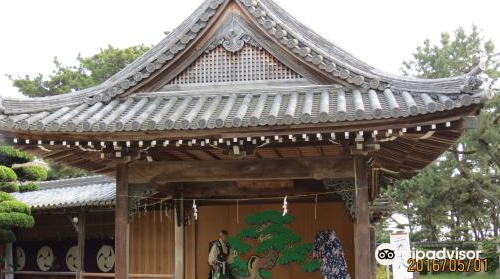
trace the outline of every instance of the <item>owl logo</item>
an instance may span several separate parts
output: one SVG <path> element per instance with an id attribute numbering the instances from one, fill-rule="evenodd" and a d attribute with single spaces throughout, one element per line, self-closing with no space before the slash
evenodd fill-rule
<path id="1" fill-rule="evenodd" d="M 112 246 L 108 245 L 103 245 L 99 250 L 97 254 L 97 265 L 99 269 L 103 272 L 109 272 L 114 267 L 115 257 L 114 250 Z"/>
<path id="2" fill-rule="evenodd" d="M 48 246 L 44 246 L 39 249 L 39 250 L 37 254 L 37 262 L 38 266 L 41 271 L 47 271 L 51 269 L 54 263 L 54 254 L 52 249 Z"/>
<path id="3" fill-rule="evenodd" d="M 16 271 L 21 271 L 24 269 L 26 262 L 26 254 L 23 248 L 19 247 L 16 247 L 16 267 Z"/>
<path id="4" fill-rule="evenodd" d="M 74 245 L 76 246 L 73 246 L 67 251 L 66 256 L 66 263 L 67 267 L 71 272 L 75 272 L 80 268 L 79 253 L 78 246 Z"/>

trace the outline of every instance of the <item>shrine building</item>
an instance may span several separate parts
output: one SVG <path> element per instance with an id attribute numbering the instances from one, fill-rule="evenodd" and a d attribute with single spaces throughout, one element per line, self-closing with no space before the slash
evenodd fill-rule
<path id="1" fill-rule="evenodd" d="M 303 25 L 271 0 L 206 0 L 191 16 L 141 57 L 98 86 L 57 96 L 23 99 L 3 98 L 0 103 L 0 133 L 4 141 L 42 158 L 87 170 L 100 176 L 58 182 L 46 182 L 38 192 L 17 194 L 18 198 L 32 206 L 36 224 L 33 229 L 17 231 L 18 242 L 13 244 L 14 258 L 18 257 L 14 278 L 150 278 L 203 279 L 208 277 L 208 243 L 218 237 L 219 230 L 226 229 L 232 237 L 251 224 L 249 216 L 272 210 L 293 216 L 286 224 L 305 243 L 312 243 L 319 230 L 334 230 L 342 243 L 349 274 L 356 279 L 373 278 L 374 231 L 372 225 L 390 211 L 390 204 L 380 196 L 381 189 L 399 179 L 411 178 L 452 146 L 466 130 L 477 126 L 477 115 L 490 93 L 482 89 L 480 76 L 485 63 L 479 63 L 461 76 L 438 79 L 420 79 L 391 75 L 368 65 Z M 283 263 L 277 253 L 270 262 L 268 252 L 280 249 L 273 246 L 267 250 L 237 254 L 244 261 L 248 261 L 248 274 L 237 278 L 263 278 L 267 275 L 284 279 L 323 278 L 319 271 L 305 271 L 298 262 Z M 271 233 L 249 241 L 251 247 L 273 238 Z M 285 244 L 289 249 L 296 242 Z"/>

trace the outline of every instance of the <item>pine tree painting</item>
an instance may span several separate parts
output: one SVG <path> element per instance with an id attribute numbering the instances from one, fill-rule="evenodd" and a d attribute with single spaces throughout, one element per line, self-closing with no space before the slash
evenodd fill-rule
<path id="1" fill-rule="evenodd" d="M 233 275 L 239 279 L 265 279 L 273 277 L 271 271 L 277 264 L 284 265 L 295 263 L 301 264 L 303 268 L 306 272 L 312 272 L 318 269 L 321 264 L 317 261 L 312 259 L 313 243 L 302 243 L 302 238 L 291 230 L 287 225 L 293 222 L 296 218 L 292 215 L 288 214 L 284 216 L 280 211 L 269 210 L 257 213 L 246 218 L 247 227 L 243 229 L 234 237 L 229 240 L 231 246 L 237 253 L 232 268 Z M 252 247 L 248 242 L 252 242 L 257 243 L 256 247 Z M 249 260 L 244 260 L 241 256 L 250 256 Z"/>

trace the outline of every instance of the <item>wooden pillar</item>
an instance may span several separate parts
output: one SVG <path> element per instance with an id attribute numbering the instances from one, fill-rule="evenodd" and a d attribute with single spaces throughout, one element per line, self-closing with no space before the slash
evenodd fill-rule
<path id="1" fill-rule="evenodd" d="M 375 278 L 377 271 L 377 264 L 375 254 L 377 242 L 376 244 L 376 237 L 375 224 L 372 224 L 370 227 L 370 241 L 371 247 L 370 251 L 371 263 L 371 273 L 373 277 L 374 278 Z"/>
<path id="2" fill-rule="evenodd" d="M 77 228 L 78 236 L 78 242 L 79 264 L 79 268 L 77 271 L 77 277 L 78 279 L 82 279 L 83 278 L 83 274 L 85 270 L 85 243 L 86 235 L 85 231 L 86 225 L 86 212 L 82 209 L 79 214 L 78 217 L 78 224 Z"/>
<path id="3" fill-rule="evenodd" d="M 185 241 L 184 206 L 184 201 L 181 200 L 176 202 L 175 211 L 175 216 L 176 220 L 174 237 L 175 241 L 175 264 L 174 279 L 184 279 L 185 273 Z"/>
<path id="4" fill-rule="evenodd" d="M 370 230 L 369 207 L 368 179 L 367 174 L 367 159 L 365 156 L 357 155 L 354 159 L 355 191 L 356 214 L 355 227 L 355 238 L 354 242 L 355 246 L 355 275 L 356 279 L 367 279 L 371 278 L 371 259 Z"/>
<path id="5" fill-rule="evenodd" d="M 127 263 L 128 257 L 128 184 L 128 165 L 125 163 L 118 163 L 116 167 L 116 191 L 115 214 L 115 279 L 128 279 L 128 267 Z"/>

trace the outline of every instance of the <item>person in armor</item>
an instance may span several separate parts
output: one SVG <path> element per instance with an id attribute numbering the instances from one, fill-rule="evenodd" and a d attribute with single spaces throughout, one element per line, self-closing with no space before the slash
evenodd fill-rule
<path id="1" fill-rule="evenodd" d="M 228 232 L 225 230 L 221 230 L 219 234 L 219 239 L 211 242 L 210 245 L 210 249 L 208 258 L 208 262 L 211 268 L 209 279 L 231 279 L 229 264 L 232 263 L 233 259 L 230 246 L 228 242 Z"/>

